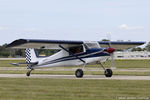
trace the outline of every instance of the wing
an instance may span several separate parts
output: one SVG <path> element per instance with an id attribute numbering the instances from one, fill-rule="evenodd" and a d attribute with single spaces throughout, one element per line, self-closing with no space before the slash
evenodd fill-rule
<path id="1" fill-rule="evenodd" d="M 117 49 L 118 50 L 122 50 L 131 48 L 139 46 L 145 44 L 145 42 L 136 42 L 126 41 L 128 42 L 122 41 L 124 42 L 120 41 L 111 41 L 111 47 Z M 100 46 L 103 47 L 108 47 L 109 43 L 109 41 L 99 41 Z"/>
<path id="2" fill-rule="evenodd" d="M 74 41 L 58 40 L 46 40 L 30 39 L 18 39 L 20 40 L 16 40 L 11 43 L 7 45 L 7 47 L 14 48 L 29 48 L 44 49 L 62 49 L 58 46 L 60 45 L 66 48 L 77 46 L 79 46 L 83 44 L 85 42 L 81 41 Z M 111 41 L 111 44 L 113 48 L 121 50 L 123 49 L 127 49 L 141 45 L 145 43 L 146 42 L 117 42 L 119 41 L 115 42 Z M 109 43 L 108 41 L 98 41 L 98 43 L 99 43 L 101 47 L 108 47 Z"/>
<path id="3" fill-rule="evenodd" d="M 32 39 L 18 39 L 20 40 L 16 40 L 11 43 L 7 45 L 7 47 L 14 48 L 23 48 L 21 49 L 29 48 L 44 49 L 62 49 L 58 46 L 60 45 L 66 48 L 77 46 L 82 45 L 83 43 L 83 41 L 73 41 L 59 40 L 46 40 Z"/>

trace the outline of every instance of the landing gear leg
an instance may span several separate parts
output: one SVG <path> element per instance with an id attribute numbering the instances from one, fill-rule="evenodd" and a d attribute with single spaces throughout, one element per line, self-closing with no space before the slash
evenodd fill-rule
<path id="1" fill-rule="evenodd" d="M 83 69 L 77 69 L 75 73 L 75 76 L 78 78 L 82 78 L 84 74 L 83 70 L 84 70 L 86 64 L 84 64 L 82 68 Z"/>
<path id="2" fill-rule="evenodd" d="M 30 69 L 26 74 L 26 76 L 30 76 L 30 74 L 33 69 Z"/>
<path id="3" fill-rule="evenodd" d="M 104 74 L 106 77 L 110 77 L 114 74 L 113 73 L 111 69 L 105 69 L 105 68 L 102 63 L 100 63 L 101 67 L 105 70 L 104 73 Z"/>

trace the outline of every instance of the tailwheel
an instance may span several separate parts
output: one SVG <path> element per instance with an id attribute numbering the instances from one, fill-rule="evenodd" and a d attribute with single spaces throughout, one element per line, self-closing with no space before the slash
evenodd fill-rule
<path id="1" fill-rule="evenodd" d="M 30 72 L 28 71 L 26 74 L 26 76 L 30 76 Z"/>
<path id="2" fill-rule="evenodd" d="M 106 77 L 111 77 L 113 74 L 112 70 L 110 69 L 106 69 L 104 73 Z"/>
<path id="3" fill-rule="evenodd" d="M 76 77 L 78 78 L 82 78 L 84 74 L 82 69 L 77 69 L 75 73 Z"/>
<path id="4" fill-rule="evenodd" d="M 30 76 L 30 74 L 33 69 L 29 70 L 26 74 L 26 76 Z"/>

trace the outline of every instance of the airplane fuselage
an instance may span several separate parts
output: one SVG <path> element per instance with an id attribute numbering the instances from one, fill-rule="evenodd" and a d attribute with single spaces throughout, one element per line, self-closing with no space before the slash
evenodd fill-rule
<path id="1" fill-rule="evenodd" d="M 34 69 L 38 68 L 53 67 L 71 66 L 77 66 L 82 65 L 85 63 L 83 62 L 76 57 L 78 57 L 85 61 L 86 63 L 86 64 L 98 61 L 103 62 L 104 62 L 109 58 L 110 54 L 103 50 L 103 48 L 91 48 L 93 49 L 89 49 L 84 52 L 75 54 L 74 55 L 70 55 L 69 53 L 62 49 L 62 50 L 55 54 L 51 56 L 42 58 L 40 57 L 37 58 L 39 62 L 38 63 L 37 65 L 33 66 Z"/>

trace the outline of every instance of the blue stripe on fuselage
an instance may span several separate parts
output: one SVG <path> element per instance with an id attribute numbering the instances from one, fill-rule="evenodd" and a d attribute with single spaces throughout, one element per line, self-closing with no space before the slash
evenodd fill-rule
<path id="1" fill-rule="evenodd" d="M 93 49 L 89 49 L 85 52 L 76 54 L 75 55 L 83 59 L 84 58 L 89 58 L 96 57 L 105 56 L 109 56 L 111 55 L 106 52 L 104 52 L 102 48 L 91 48 Z M 74 57 L 76 56 L 70 55 L 72 56 L 68 56 L 60 58 L 47 62 L 41 65 L 45 65 L 55 63 L 69 60 L 74 60 L 79 58 Z"/>

